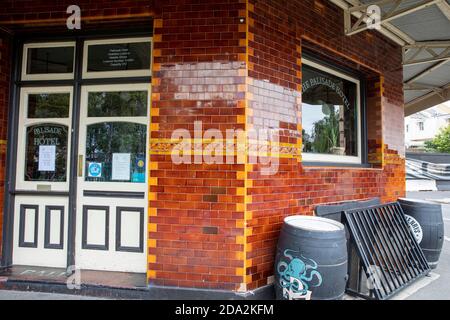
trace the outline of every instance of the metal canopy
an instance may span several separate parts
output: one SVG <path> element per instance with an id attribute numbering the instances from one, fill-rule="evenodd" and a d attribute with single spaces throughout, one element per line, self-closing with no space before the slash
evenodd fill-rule
<path id="1" fill-rule="evenodd" d="M 426 109 L 450 99 L 450 0 L 328 0 L 344 9 L 344 28 L 346 36 L 350 36 L 369 29 L 368 21 L 371 17 L 373 5 L 379 8 L 381 28 L 377 29 L 378 31 L 403 47 L 405 112 L 406 116 Z"/>

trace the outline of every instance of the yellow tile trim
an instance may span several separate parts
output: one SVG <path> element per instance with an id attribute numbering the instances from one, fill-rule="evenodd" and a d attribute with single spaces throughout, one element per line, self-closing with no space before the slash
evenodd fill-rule
<path id="1" fill-rule="evenodd" d="M 161 83 L 161 79 L 159 78 L 152 78 L 152 86 L 159 86 Z"/>
<path id="2" fill-rule="evenodd" d="M 157 123 L 151 123 L 150 126 L 150 130 L 153 131 L 158 131 L 159 129 L 159 124 Z"/>
<path id="3" fill-rule="evenodd" d="M 148 223 L 148 232 L 157 232 L 157 224 L 153 223 Z"/>
<path id="4" fill-rule="evenodd" d="M 237 174 L 236 178 L 239 180 L 245 180 L 247 176 L 247 173 L 244 171 L 238 171 Z"/>
<path id="5" fill-rule="evenodd" d="M 245 244 L 246 240 L 244 236 L 236 236 L 236 244 Z"/>
<path id="6" fill-rule="evenodd" d="M 156 271 L 152 270 L 148 270 L 147 273 L 147 278 L 150 279 L 156 279 Z"/>
<path id="7" fill-rule="evenodd" d="M 151 94 L 152 100 L 153 101 L 159 101 L 160 99 L 160 94 L 158 93 L 153 93 Z"/>
<path id="8" fill-rule="evenodd" d="M 163 19 L 155 19 L 154 22 L 154 26 L 155 28 L 159 28 L 163 27 Z"/>
<path id="9" fill-rule="evenodd" d="M 158 168 L 158 162 L 150 162 L 150 170 L 157 170 Z"/>
<path id="10" fill-rule="evenodd" d="M 154 34 L 153 37 L 153 42 L 161 42 L 162 40 L 162 34 Z"/>
<path id="11" fill-rule="evenodd" d="M 148 215 L 152 217 L 157 216 L 157 209 L 155 208 L 149 208 L 149 210 Z"/>
<path id="12" fill-rule="evenodd" d="M 160 49 L 153 49 L 153 57 L 161 57 L 162 55 L 162 50 Z"/>
<path id="13" fill-rule="evenodd" d="M 238 187 L 240 188 L 236 188 L 236 195 L 242 196 L 246 195 L 246 188 L 244 187 Z"/>
<path id="14" fill-rule="evenodd" d="M 149 255 L 148 258 L 148 263 L 155 263 L 156 261 L 156 255 Z"/>
<path id="15" fill-rule="evenodd" d="M 246 133 L 253 126 L 247 122 L 253 113 L 249 107 L 249 101 L 253 101 L 253 95 L 248 88 L 253 84 L 248 74 L 249 72 L 254 70 L 254 64 L 249 62 L 250 56 L 254 56 L 254 52 L 253 48 L 250 48 L 250 41 L 254 41 L 254 36 L 250 31 L 250 27 L 254 26 L 254 21 L 250 17 L 249 12 L 254 10 L 254 6 L 246 0 L 246 25 L 245 23 L 246 31 L 246 66 L 247 70 L 246 83 L 246 91 L 245 100 L 246 98 L 245 107 L 245 116 L 244 123 L 245 121 Z M 248 164 L 248 157 L 249 153 L 246 149 L 244 177 L 245 180 L 242 194 L 244 197 L 244 201 L 243 205 L 244 209 L 244 218 L 243 222 L 244 234 L 244 242 L 243 255 L 244 265 L 241 273 L 236 274 L 243 277 L 243 284 L 241 287 L 241 291 L 247 291 L 247 284 L 251 282 L 251 277 L 246 276 L 246 273 L 249 266 L 247 262 L 247 253 L 249 249 L 249 245 L 247 240 L 250 233 L 250 230 L 248 226 L 249 222 L 247 210 L 247 207 L 249 196 L 247 196 L 249 186 L 251 185 L 251 181 L 248 177 L 248 172 L 252 170 L 253 166 Z M 248 136 L 246 138 L 248 142 Z"/>
<path id="16" fill-rule="evenodd" d="M 161 64 L 157 63 L 153 63 L 152 70 L 153 71 L 160 71 L 161 69 Z"/>
<path id="17" fill-rule="evenodd" d="M 240 124 L 245 124 L 246 122 L 246 116 L 244 115 L 238 115 L 237 118 L 237 123 Z"/>
<path id="18" fill-rule="evenodd" d="M 158 178 L 156 177 L 150 177 L 149 180 L 149 184 L 150 186 L 154 186 L 158 185 Z"/>
<path id="19" fill-rule="evenodd" d="M 147 243 L 149 248 L 156 248 L 156 240 L 154 239 L 148 239 Z"/>

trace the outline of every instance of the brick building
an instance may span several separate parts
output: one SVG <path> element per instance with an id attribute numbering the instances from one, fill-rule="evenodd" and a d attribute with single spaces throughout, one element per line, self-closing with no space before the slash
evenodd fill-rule
<path id="1" fill-rule="evenodd" d="M 403 120 L 402 47 L 376 31 L 365 31 L 350 37 L 344 35 L 342 10 L 326 0 L 164 0 L 114 0 L 78 0 L 81 11 L 81 29 L 68 30 L 66 9 L 72 1 L 47 1 L 1 0 L 0 12 L 0 175 L 2 246 L 2 266 L 29 266 L 59 268 L 75 265 L 83 270 L 143 273 L 148 286 L 199 288 L 243 293 L 271 285 L 277 237 L 284 217 L 297 214 L 312 215 L 315 205 L 375 197 L 387 202 L 405 195 Z M 266 174 L 263 163 L 251 160 L 253 143 L 248 139 L 244 149 L 239 149 L 237 139 L 222 139 L 222 154 L 234 160 L 226 163 L 208 163 L 201 160 L 178 164 L 173 162 L 173 150 L 180 140 L 172 135 L 177 129 L 191 136 L 189 150 L 200 143 L 200 148 L 207 151 L 209 129 L 217 129 L 225 138 L 227 130 L 242 130 L 248 138 L 250 132 L 270 129 L 278 134 L 265 158 L 277 164 L 276 171 Z M 187 152 L 192 160 L 199 154 Z"/>

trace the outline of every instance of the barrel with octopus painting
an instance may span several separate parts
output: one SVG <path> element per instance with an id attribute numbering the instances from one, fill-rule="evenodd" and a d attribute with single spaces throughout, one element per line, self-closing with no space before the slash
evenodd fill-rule
<path id="1" fill-rule="evenodd" d="M 280 300 L 337 300 L 342 299 L 346 288 L 348 265 L 348 255 L 344 225 L 336 221 L 324 218 L 308 216 L 292 216 L 285 218 L 279 238 L 275 263 L 275 288 L 276 298 Z"/>

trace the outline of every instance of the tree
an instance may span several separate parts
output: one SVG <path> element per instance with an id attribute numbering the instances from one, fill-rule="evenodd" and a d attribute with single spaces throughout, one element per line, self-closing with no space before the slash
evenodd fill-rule
<path id="1" fill-rule="evenodd" d="M 430 141 L 426 141 L 425 144 L 426 149 L 431 151 L 435 151 L 445 153 L 450 153 L 450 124 L 446 127 L 441 129 L 439 133 Z"/>

